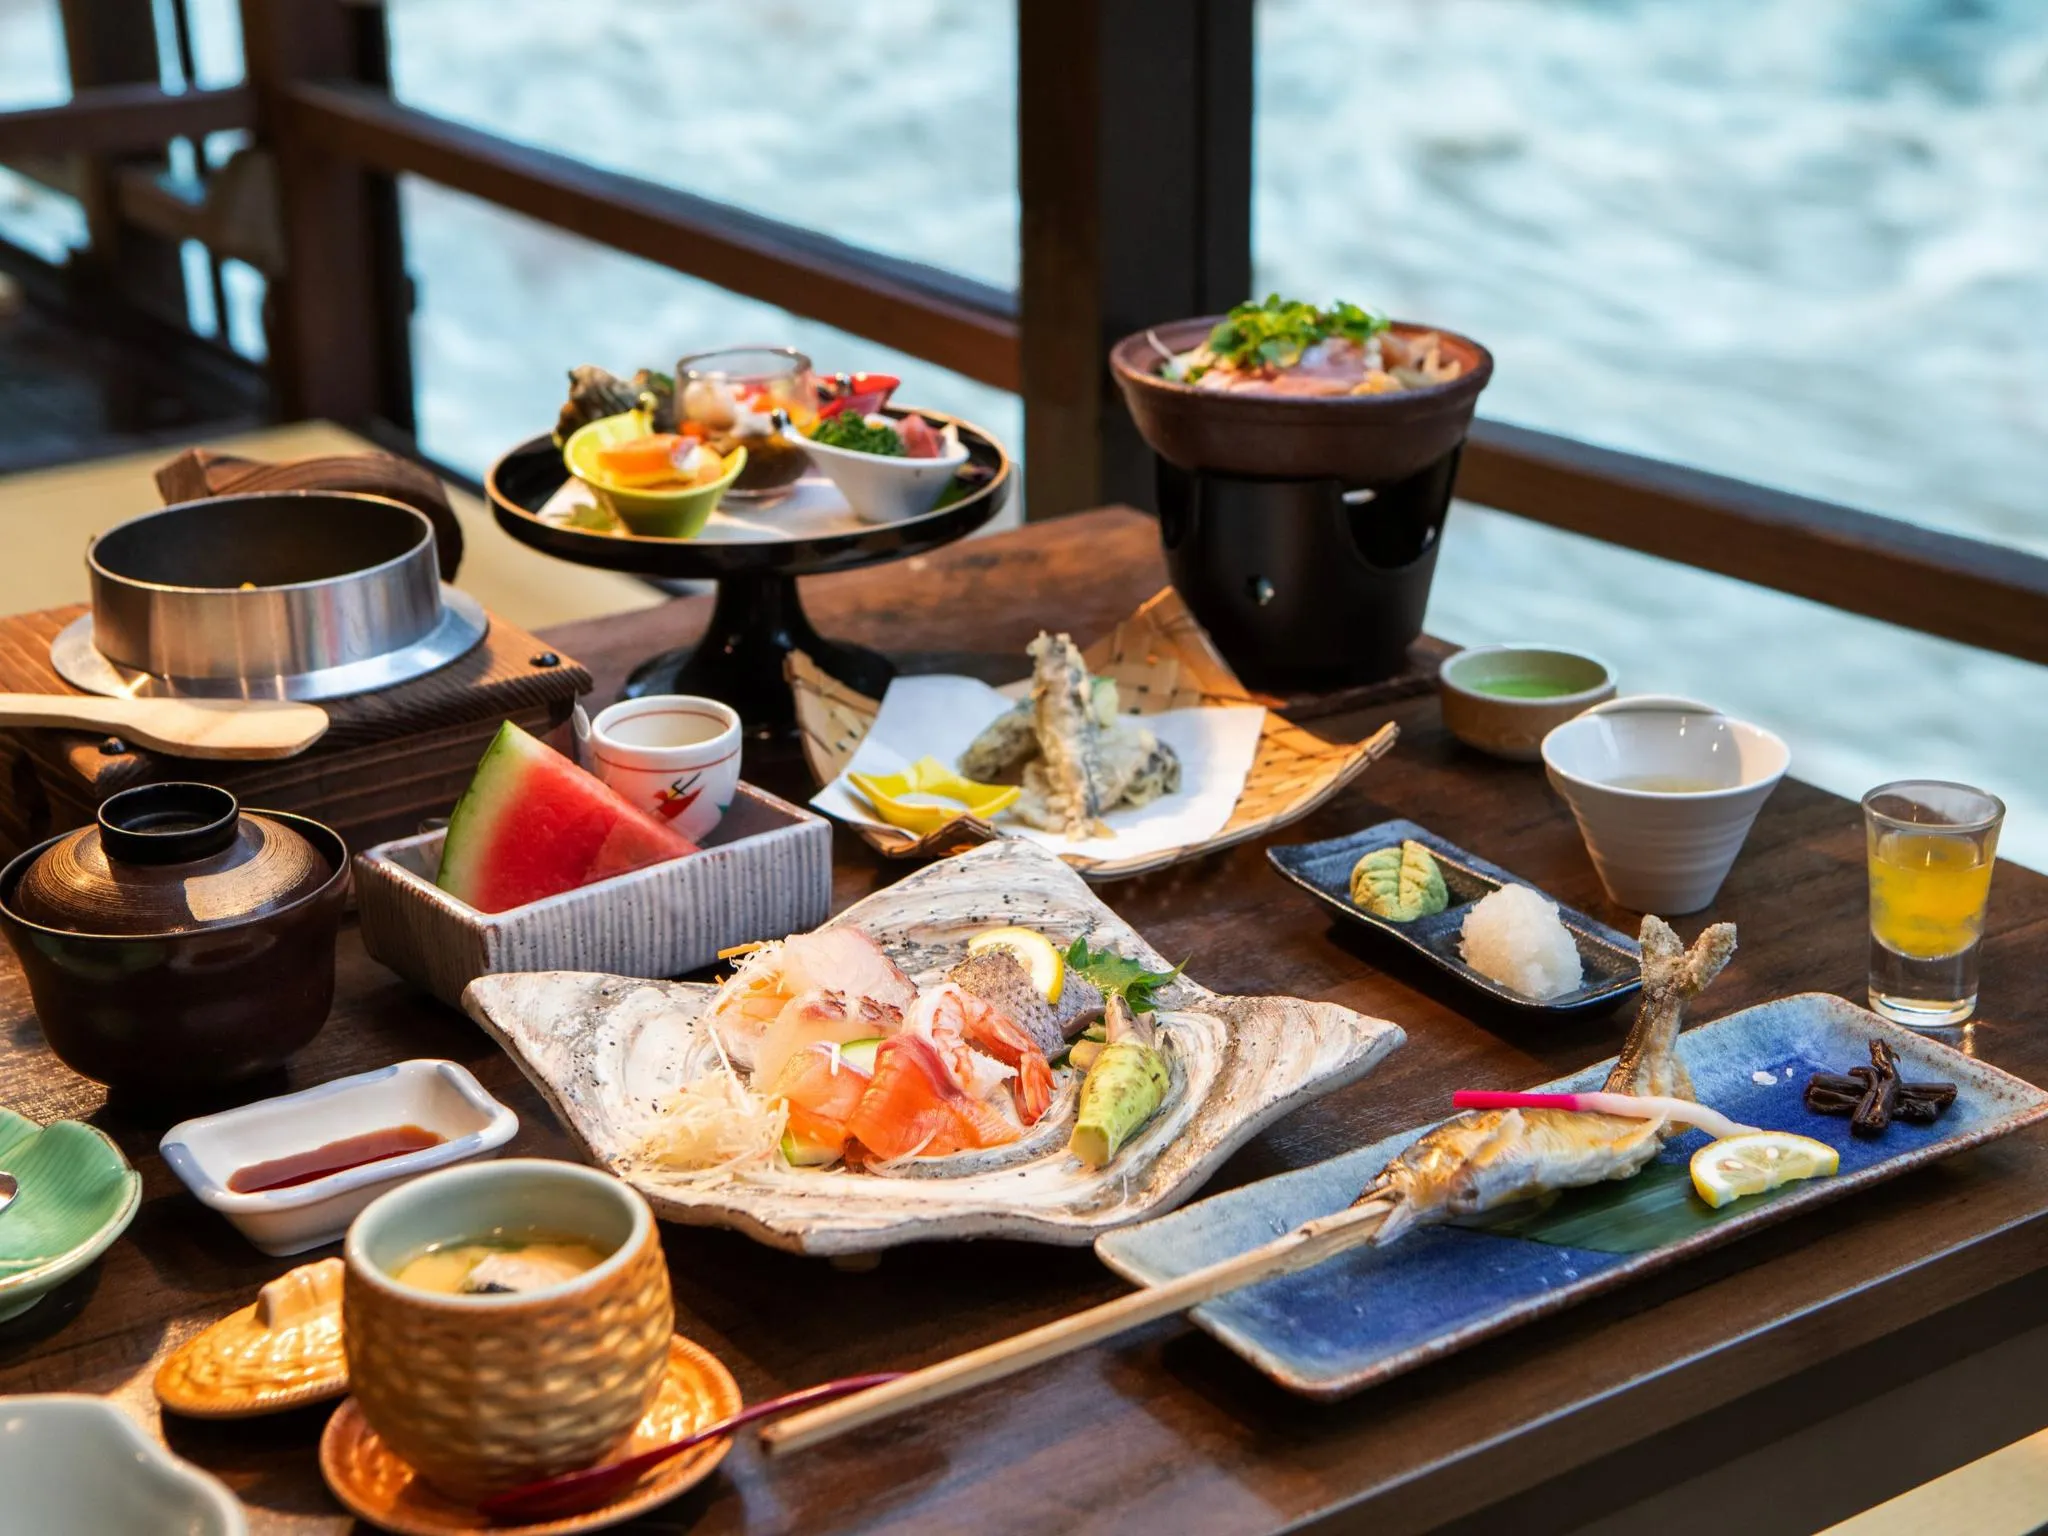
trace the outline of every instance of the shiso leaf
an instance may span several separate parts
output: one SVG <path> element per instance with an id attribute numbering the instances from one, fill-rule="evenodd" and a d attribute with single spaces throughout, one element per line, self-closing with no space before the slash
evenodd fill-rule
<path id="1" fill-rule="evenodd" d="M 1076 938 L 1064 957 L 1068 969 L 1086 977 L 1107 997 L 1121 994 L 1134 1013 L 1155 1011 L 1154 992 L 1179 976 L 1186 963 L 1164 972 L 1149 971 L 1142 963 L 1106 949 L 1090 950 L 1084 935 Z"/>
<path id="2" fill-rule="evenodd" d="M 1404 923 L 1445 911 L 1450 899 L 1440 868 L 1428 848 L 1412 840 L 1404 840 L 1400 845 L 1376 849 L 1362 856 L 1354 867 L 1350 881 L 1350 895 L 1356 906 L 1389 920 Z"/>

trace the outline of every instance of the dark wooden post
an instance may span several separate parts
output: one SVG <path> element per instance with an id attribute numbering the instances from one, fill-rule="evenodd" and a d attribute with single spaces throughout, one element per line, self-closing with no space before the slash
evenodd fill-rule
<path id="1" fill-rule="evenodd" d="M 1029 516 L 1037 520 L 1109 501 L 1152 505 L 1152 464 L 1107 376 L 1106 351 L 1112 340 L 1148 324 L 1222 309 L 1246 296 L 1251 282 L 1252 0 L 1027 0 L 1019 6 L 1019 172 L 1022 209 L 1022 353 Z"/>
<path id="2" fill-rule="evenodd" d="M 409 428 L 412 418 L 410 376 L 405 344 L 408 290 L 398 252 L 395 202 L 389 181 L 308 143 L 295 132 L 290 89 L 301 81 L 345 80 L 388 85 L 383 8 L 329 0 L 240 0 L 249 80 L 257 95 L 257 139 L 276 154 L 286 266 L 271 288 L 268 317 L 276 413 L 283 419 L 318 416 L 365 428 L 380 418 Z"/>
<path id="3" fill-rule="evenodd" d="M 175 243 L 124 221 L 119 210 L 117 177 L 122 164 L 144 164 L 159 170 L 166 164 L 162 151 L 138 155 L 87 157 L 79 184 L 91 246 L 78 260 L 75 273 L 87 287 L 101 289 L 181 327 L 186 321 L 186 297 L 180 253 Z M 59 0 L 70 82 L 74 90 L 141 83 L 156 86 L 162 78 L 152 0 Z"/>

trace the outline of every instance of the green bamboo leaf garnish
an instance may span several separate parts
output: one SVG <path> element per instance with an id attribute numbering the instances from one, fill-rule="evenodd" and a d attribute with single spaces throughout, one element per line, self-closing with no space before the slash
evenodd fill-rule
<path id="1" fill-rule="evenodd" d="M 1646 1252 L 1685 1239 L 1798 1188 L 1797 1184 L 1739 1200 L 1717 1210 L 1706 1205 L 1694 1190 L 1687 1164 L 1657 1161 L 1630 1179 L 1565 1190 L 1546 1200 L 1463 1220 L 1455 1224 L 1475 1230 L 1622 1256 Z"/>

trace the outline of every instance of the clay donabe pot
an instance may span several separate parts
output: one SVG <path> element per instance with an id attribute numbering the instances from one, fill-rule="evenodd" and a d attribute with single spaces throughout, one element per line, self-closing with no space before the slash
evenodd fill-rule
<path id="1" fill-rule="evenodd" d="M 242 811 L 228 791 L 198 783 L 164 783 L 124 791 L 103 802 L 94 825 L 57 836 L 19 855 L 0 872 L 0 929 L 19 956 L 46 1040 L 62 1062 L 84 1075 L 124 1091 L 175 1097 L 211 1089 L 276 1068 L 317 1034 L 332 1004 L 335 945 L 347 882 L 348 855 L 340 836 L 319 823 L 284 812 Z"/>
<path id="2" fill-rule="evenodd" d="M 1110 365 L 1141 435 L 1158 456 L 1158 508 L 1167 563 L 1176 590 L 1242 679 L 1255 687 L 1337 686 L 1376 680 L 1400 672 L 1420 628 L 1461 448 L 1493 363 L 1489 353 L 1470 339 L 1438 330 L 1444 352 L 1464 365 L 1459 377 L 1443 384 L 1378 395 L 1286 396 L 1200 390 L 1159 376 L 1165 352 L 1182 353 L 1201 342 L 1222 316 L 1169 323 L 1125 338 L 1111 350 Z M 1414 336 L 1431 328 L 1396 321 L 1395 331 Z"/>

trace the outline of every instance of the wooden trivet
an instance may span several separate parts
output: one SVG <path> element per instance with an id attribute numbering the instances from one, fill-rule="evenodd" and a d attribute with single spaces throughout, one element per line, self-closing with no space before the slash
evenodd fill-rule
<path id="1" fill-rule="evenodd" d="M 471 652 L 431 674 L 380 692 L 324 702 L 332 720 L 328 733 L 304 755 L 272 762 L 202 762 L 108 744 L 105 738 L 66 730 L 0 731 L 0 853 L 7 857 L 45 838 L 90 822 L 101 800 L 135 784 L 192 778 L 226 787 L 247 805 L 297 812 L 332 826 L 354 850 L 417 831 L 422 818 L 446 814 L 467 784 L 489 739 L 507 718 L 540 736 L 565 723 L 577 697 L 593 686 L 588 670 L 502 618 L 492 617 L 488 634 Z M 50 641 L 86 608 L 74 605 L 0 619 L 0 691 L 76 693 L 49 665 Z"/>

